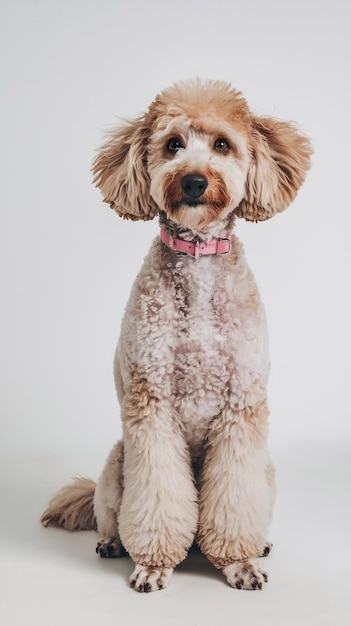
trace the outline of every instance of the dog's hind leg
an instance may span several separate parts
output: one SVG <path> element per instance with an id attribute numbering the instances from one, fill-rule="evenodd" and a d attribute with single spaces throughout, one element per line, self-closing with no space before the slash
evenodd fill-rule
<path id="1" fill-rule="evenodd" d="M 276 491 L 275 470 L 274 465 L 269 458 L 266 467 L 266 479 L 268 484 L 270 497 L 269 498 L 269 519 L 271 519 L 273 511 L 274 503 L 275 503 Z M 273 547 L 273 543 L 267 540 L 259 557 L 267 557 L 271 552 Z"/>
<path id="2" fill-rule="evenodd" d="M 123 468 L 124 450 L 123 441 L 119 441 L 113 448 L 108 458 L 103 471 L 96 487 L 94 501 L 94 508 L 97 521 L 97 527 L 99 535 L 99 540 L 95 551 L 101 556 L 109 558 L 122 556 L 126 553 L 119 538 L 118 523 L 118 517 L 123 491 Z"/>
<path id="3" fill-rule="evenodd" d="M 267 542 L 264 547 L 262 553 L 258 556 L 263 557 L 267 557 L 270 553 L 273 547 L 273 545 L 271 542 Z"/>

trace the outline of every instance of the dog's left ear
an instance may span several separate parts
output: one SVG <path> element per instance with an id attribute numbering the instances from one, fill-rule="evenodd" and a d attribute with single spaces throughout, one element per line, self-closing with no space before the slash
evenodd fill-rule
<path id="1" fill-rule="evenodd" d="M 282 211 L 292 202 L 305 179 L 306 174 L 310 166 L 310 158 L 312 151 L 309 139 L 298 132 L 292 124 L 267 117 L 253 117 L 252 122 L 251 144 L 252 156 L 246 183 L 246 189 L 245 196 L 235 212 L 238 216 L 250 221 L 257 221 L 269 219 L 277 213 Z"/>
<path id="2" fill-rule="evenodd" d="M 159 209 L 150 195 L 150 181 L 147 169 L 147 146 L 151 130 L 151 121 L 148 114 L 140 117 L 111 132 L 106 142 L 102 147 L 93 163 L 94 182 L 100 189 L 106 202 L 123 218 L 134 220 L 151 220 L 157 213 Z"/>

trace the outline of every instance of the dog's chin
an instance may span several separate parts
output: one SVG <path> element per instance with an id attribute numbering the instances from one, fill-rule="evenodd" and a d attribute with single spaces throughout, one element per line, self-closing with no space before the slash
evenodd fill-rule
<path id="1" fill-rule="evenodd" d="M 174 222 L 185 228 L 194 229 L 204 228 L 213 222 L 219 220 L 221 212 L 203 202 L 199 202 L 188 200 L 185 202 L 175 204 L 171 207 L 166 207 L 167 216 Z"/>

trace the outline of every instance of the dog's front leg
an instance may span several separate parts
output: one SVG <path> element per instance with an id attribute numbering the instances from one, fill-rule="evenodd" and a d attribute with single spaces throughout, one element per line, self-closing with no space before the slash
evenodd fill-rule
<path id="1" fill-rule="evenodd" d="M 122 542 L 137 566 L 130 579 L 130 585 L 139 591 L 153 591 L 166 586 L 174 567 L 185 558 L 196 534 L 198 518 L 197 495 L 190 464 L 189 453 L 169 402 L 162 401 L 155 390 L 151 391 L 145 378 L 133 382 L 135 394 L 132 389 L 127 393 L 123 403 L 124 441 L 124 490 L 119 518 L 119 529 Z"/>
<path id="2" fill-rule="evenodd" d="M 222 569 L 230 585 L 238 588 L 255 589 L 262 588 L 263 582 L 267 581 L 267 576 L 252 559 L 261 555 L 264 551 L 273 502 L 273 473 L 266 449 L 266 436 L 268 412 L 265 401 L 238 411 L 228 407 L 213 421 L 208 437 L 208 446 L 202 474 L 199 508 L 200 512 L 198 543 L 201 550 L 215 566 Z"/>

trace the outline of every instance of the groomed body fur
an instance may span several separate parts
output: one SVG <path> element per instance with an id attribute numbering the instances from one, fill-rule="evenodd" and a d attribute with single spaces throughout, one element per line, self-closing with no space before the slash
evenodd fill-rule
<path id="1" fill-rule="evenodd" d="M 197 80 L 176 85 L 159 94 L 145 114 L 112 132 L 94 161 L 94 179 L 108 204 L 123 218 L 147 220 L 159 215 L 160 225 L 170 237 L 203 244 L 230 237 L 231 253 L 205 255 L 198 258 L 178 252 L 156 237 L 133 287 L 125 313 L 115 357 L 115 380 L 123 427 L 123 439 L 114 446 L 97 485 L 81 478 L 54 496 L 42 518 L 43 525 L 60 525 L 69 529 L 97 527 L 100 536 L 97 551 L 103 557 L 121 556 L 126 550 L 136 565 L 129 584 L 138 591 L 153 591 L 167 586 L 173 570 L 186 556 L 194 540 L 215 567 L 222 569 L 229 585 L 236 588 L 261 589 L 269 578 L 255 559 L 271 550 L 267 539 L 274 501 L 274 470 L 267 451 L 269 355 L 265 315 L 254 278 L 248 266 L 241 245 L 232 233 L 237 216 L 252 221 L 266 220 L 285 209 L 295 197 L 309 167 L 311 151 L 309 140 L 290 123 L 252 115 L 242 94 L 223 82 Z"/>

